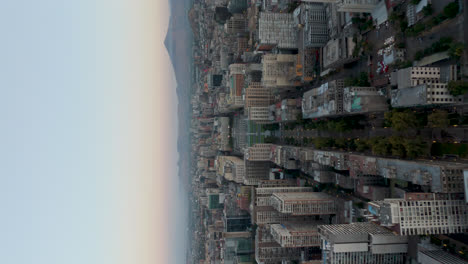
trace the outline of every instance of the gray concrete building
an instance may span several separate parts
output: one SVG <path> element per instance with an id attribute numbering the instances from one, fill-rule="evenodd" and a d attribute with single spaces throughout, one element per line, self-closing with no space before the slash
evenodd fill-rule
<path id="1" fill-rule="evenodd" d="M 395 235 L 393 232 L 376 224 L 367 222 L 368 223 L 357 223 L 334 225 L 324 225 L 318 226 L 318 231 L 322 242 L 321 246 L 323 254 L 323 263 L 330 264 L 360 264 L 364 263 L 387 264 L 405 264 L 405 256 L 408 250 L 407 237 Z"/>
<path id="2" fill-rule="evenodd" d="M 280 48 L 289 49 L 297 49 L 297 32 L 295 28 L 294 18 L 292 13 L 282 13 L 264 12 L 260 12 L 259 19 L 259 27 L 258 31 L 259 35 L 259 40 L 261 44 L 276 45 Z"/>

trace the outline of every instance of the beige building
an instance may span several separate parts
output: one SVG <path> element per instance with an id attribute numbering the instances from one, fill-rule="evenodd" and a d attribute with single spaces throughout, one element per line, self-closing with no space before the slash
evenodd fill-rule
<path id="1" fill-rule="evenodd" d="M 272 103 L 273 99 L 273 97 L 271 93 L 271 89 L 264 87 L 261 83 L 257 82 L 252 82 L 249 86 L 249 87 L 245 89 L 245 108 L 254 107 L 261 107 L 268 106 Z"/>
<path id="2" fill-rule="evenodd" d="M 320 237 L 318 233 L 317 224 L 324 224 L 321 222 L 308 222 L 306 223 L 293 223 L 271 224 L 271 234 L 276 242 L 281 245 L 281 247 L 320 247 Z"/>
<path id="3" fill-rule="evenodd" d="M 233 181 L 238 183 L 242 183 L 244 179 L 246 171 L 244 160 L 238 157 L 234 156 L 217 156 L 215 162 L 215 166 L 217 174 L 224 177 L 227 181 Z"/>
<path id="4" fill-rule="evenodd" d="M 391 91 L 391 101 L 392 107 L 403 107 L 422 106 L 438 104 L 457 104 L 463 102 L 463 96 L 452 96 L 449 91 L 446 83 L 438 83 L 426 83 L 418 86 L 395 89 Z"/>
<path id="5" fill-rule="evenodd" d="M 286 87 L 294 85 L 294 79 L 296 76 L 296 69 L 297 55 L 291 54 L 264 54 L 262 60 L 263 69 L 262 78 L 262 84 L 266 87 L 272 88 L 277 87 Z"/>
<path id="6" fill-rule="evenodd" d="M 440 82 L 441 74 L 440 67 L 410 67 L 392 73 L 392 84 L 398 86 L 398 89 L 392 90 L 391 97 L 391 102 L 393 107 L 403 107 L 422 106 L 436 104 L 454 104 L 463 102 L 462 96 L 455 97 L 451 95 L 447 87 L 447 83 Z"/>
<path id="7" fill-rule="evenodd" d="M 336 205 L 335 201 L 333 197 L 325 193 L 319 192 L 297 192 L 295 193 L 274 193 L 270 198 L 273 209 L 274 208 L 279 212 L 284 214 L 299 215 L 315 215 L 336 214 Z"/>
<path id="8" fill-rule="evenodd" d="M 397 84 L 398 88 L 403 88 L 416 86 L 428 83 L 436 83 L 440 82 L 440 67 L 410 67 L 409 68 L 401 69 L 397 72 L 392 74 L 392 79 L 396 79 Z"/>
<path id="9" fill-rule="evenodd" d="M 270 122 L 269 116 L 270 118 L 269 110 L 270 108 L 266 106 L 262 106 L 264 107 L 249 107 L 247 110 L 246 108 L 248 120 L 253 121 L 256 123 L 261 124 L 265 124 Z"/>
<path id="10" fill-rule="evenodd" d="M 270 156 L 272 144 L 254 144 L 253 146 L 249 147 L 245 150 L 244 157 L 245 160 L 254 161 L 270 161 Z"/>

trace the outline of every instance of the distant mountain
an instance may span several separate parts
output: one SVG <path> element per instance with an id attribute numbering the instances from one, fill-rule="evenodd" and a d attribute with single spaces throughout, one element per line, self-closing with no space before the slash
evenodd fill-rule
<path id="1" fill-rule="evenodd" d="M 179 136 L 178 140 L 179 162 L 179 176 L 186 189 L 190 187 L 190 147 L 189 136 L 191 112 L 190 100 L 191 98 L 191 78 L 192 56 L 192 47 L 193 39 L 192 30 L 188 18 L 188 13 L 192 5 L 192 0 L 169 0 L 171 15 L 168 30 L 164 43 L 170 57 L 175 74 L 177 83 L 178 109 L 178 126 Z"/>

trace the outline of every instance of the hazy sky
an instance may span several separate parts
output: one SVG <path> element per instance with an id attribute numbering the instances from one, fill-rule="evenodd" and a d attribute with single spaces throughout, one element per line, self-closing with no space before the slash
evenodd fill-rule
<path id="1" fill-rule="evenodd" d="M 2 2 L 0 10 L 0 31 L 2 35 L 0 43 L 0 147 L 0 263 L 11 264 L 118 264 L 175 263 L 171 257 L 171 249 L 176 242 L 170 226 L 174 217 L 177 200 L 176 175 L 176 101 L 173 72 L 163 43 L 167 28 L 169 11 L 166 0 L 15 0 Z"/>

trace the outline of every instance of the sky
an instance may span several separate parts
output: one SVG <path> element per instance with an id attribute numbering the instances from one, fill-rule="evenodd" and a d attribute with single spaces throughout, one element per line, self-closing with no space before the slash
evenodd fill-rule
<path id="1" fill-rule="evenodd" d="M 2 35 L 0 43 L 0 209 L 0 263 L 11 264 L 108 264 L 180 263 L 173 258 L 175 245 L 180 244 L 180 234 L 173 236 L 179 212 L 174 208 L 181 202 L 177 185 L 176 120 L 177 104 L 174 75 L 164 44 L 169 16 L 169 8 L 166 0 L 78 0 L 74 1 L 52 0 L 16 0 L 3 2 L 0 11 L 0 31 Z"/>

